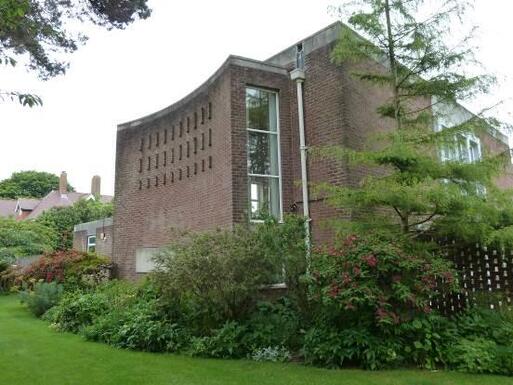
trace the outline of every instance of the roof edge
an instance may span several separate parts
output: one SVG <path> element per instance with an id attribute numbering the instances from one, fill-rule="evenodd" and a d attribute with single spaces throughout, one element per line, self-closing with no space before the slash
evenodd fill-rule
<path id="1" fill-rule="evenodd" d="M 156 112 L 147 115 L 118 125 L 117 132 L 127 129 L 136 127 L 142 124 L 159 118 L 166 115 L 171 112 L 180 108 L 206 89 L 219 78 L 230 65 L 257 69 L 285 75 L 288 76 L 288 71 L 283 67 L 279 65 L 235 55 L 230 55 L 216 71 L 203 83 L 193 91 L 178 101 Z"/>

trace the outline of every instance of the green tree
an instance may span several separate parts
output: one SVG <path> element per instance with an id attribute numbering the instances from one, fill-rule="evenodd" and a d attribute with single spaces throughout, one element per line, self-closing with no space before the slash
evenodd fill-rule
<path id="1" fill-rule="evenodd" d="M 53 208 L 43 213 L 36 221 L 41 224 L 47 226 L 55 231 L 58 235 L 57 249 L 62 250 L 66 250 L 72 248 L 74 226 L 81 223 L 92 221 L 112 216 L 113 212 L 113 207 L 111 203 L 106 204 L 96 200 L 81 199 L 72 206 Z"/>
<path id="2" fill-rule="evenodd" d="M 0 0 L 0 64 L 16 67 L 18 57 L 29 56 L 29 61 L 27 65 L 28 69 L 36 71 L 41 79 L 46 80 L 57 75 L 64 74 L 68 65 L 63 59 L 63 54 L 74 52 L 87 39 L 83 34 L 71 32 L 69 27 L 74 23 L 86 21 L 110 29 L 116 28 L 122 29 L 137 19 L 144 19 L 150 16 L 150 10 L 147 5 L 147 0 L 26 0 Z M 39 105 L 43 102 L 38 96 L 20 92 L 7 90 L 0 90 L 0 99 L 7 99 L 18 100 L 21 104 L 30 106 Z"/>
<path id="3" fill-rule="evenodd" d="M 394 236 L 403 235 L 408 239 L 416 239 L 423 233 L 476 242 L 502 241 L 513 243 L 513 211 L 511 192 L 499 190 L 494 183 L 494 177 L 501 173 L 510 159 L 509 152 L 493 155 L 486 152 L 481 159 L 472 159 L 467 150 L 461 150 L 468 135 L 492 134 L 501 126 L 497 120 L 484 118 L 483 114 L 471 116 L 445 128 L 433 129 L 458 108 L 457 102 L 467 100 L 488 91 L 495 79 L 489 75 L 470 75 L 461 69 L 472 62 L 471 32 L 455 44 L 446 43 L 453 41 L 451 24 L 463 17 L 470 2 L 458 0 L 439 0 L 436 7 L 424 0 L 358 0 L 348 20 L 349 24 L 366 38 L 346 27 L 332 54 L 333 61 L 355 69 L 352 75 L 364 82 L 388 90 L 389 99 L 377 110 L 381 118 L 377 126 L 369 128 L 380 134 L 372 138 L 363 150 L 335 147 L 320 149 L 322 155 L 345 160 L 350 167 L 369 167 L 380 171 L 362 180 L 360 184 L 352 187 L 328 185 L 317 186 L 318 192 L 325 194 L 333 206 L 354 210 L 352 221 L 339 221 L 341 231 L 372 230 Z M 459 158 L 442 159 L 441 153 L 459 153 Z M 370 61 L 381 65 L 366 66 L 360 63 Z M 425 11 L 430 9 L 437 9 L 433 14 Z"/>
<path id="4" fill-rule="evenodd" d="M 59 188 L 59 177 L 51 173 L 34 171 L 23 171 L 13 173 L 10 178 L 0 181 L 0 197 L 14 199 L 23 197 L 28 198 L 41 198 L 45 196 L 50 192 Z M 74 188 L 68 184 L 68 191 L 74 191 Z"/>
<path id="5" fill-rule="evenodd" d="M 57 245 L 57 233 L 52 229 L 42 224 L 31 221 L 18 221 L 11 219 L 0 218 L 0 260 L 11 262 L 17 258 L 26 256 L 39 255 L 54 250 Z"/>

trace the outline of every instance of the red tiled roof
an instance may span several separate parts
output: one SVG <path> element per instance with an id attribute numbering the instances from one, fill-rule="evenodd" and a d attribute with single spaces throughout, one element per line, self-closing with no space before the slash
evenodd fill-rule
<path id="1" fill-rule="evenodd" d="M 27 219 L 34 219 L 41 215 L 44 212 L 52 208 L 57 207 L 65 207 L 70 206 L 82 199 L 88 198 L 92 194 L 88 193 L 68 192 L 64 194 L 58 193 L 60 192 L 55 190 L 46 195 L 27 217 Z M 102 195 L 99 200 L 104 203 L 112 202 L 113 196 Z"/>

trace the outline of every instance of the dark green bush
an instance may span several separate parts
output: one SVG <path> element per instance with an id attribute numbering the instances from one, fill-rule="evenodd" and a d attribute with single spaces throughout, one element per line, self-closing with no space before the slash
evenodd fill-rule
<path id="1" fill-rule="evenodd" d="M 302 336 L 300 330 L 302 325 L 302 321 L 298 309 L 288 298 L 284 297 L 274 302 L 259 302 L 253 312 L 244 324 L 247 328 L 247 333 L 245 337 L 245 343 L 250 350 L 260 349 L 270 347 L 276 347 L 285 346 L 290 349 L 297 350 L 301 347 L 302 341 Z"/>
<path id="2" fill-rule="evenodd" d="M 33 290 L 25 290 L 20 293 L 21 302 L 26 304 L 29 309 L 35 316 L 40 317 L 59 302 L 63 292 L 63 286 L 55 282 L 48 283 L 44 282 L 39 282 L 34 285 Z"/>
<path id="3" fill-rule="evenodd" d="M 184 234 L 164 252 L 156 258 L 158 269 L 154 276 L 164 299 L 183 310 L 188 318 L 187 322 L 197 333 L 208 335 L 212 330 L 220 328 L 226 321 L 244 319 L 252 312 L 261 294 L 262 287 L 274 282 L 280 274 L 282 281 L 290 282 L 292 288 L 298 287 L 299 275 L 304 272 L 305 264 L 303 229 L 302 221 L 290 216 L 282 225 L 271 220 L 252 229 L 239 227 L 232 231 L 226 230 L 204 233 Z M 285 265 L 285 276 L 281 275 Z"/>

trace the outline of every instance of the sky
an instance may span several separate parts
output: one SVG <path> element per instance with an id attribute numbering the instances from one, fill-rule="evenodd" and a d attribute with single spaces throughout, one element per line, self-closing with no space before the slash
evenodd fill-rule
<path id="1" fill-rule="evenodd" d="M 65 75 L 43 82 L 22 67 L 12 70 L 0 69 L 0 84 L 2 89 L 30 91 L 43 97 L 44 105 L 30 109 L 13 103 L 0 102 L 0 180 L 9 177 L 12 172 L 23 170 L 49 171 L 58 175 L 62 170 L 67 172 L 69 181 L 78 191 L 89 192 L 92 175 L 102 176 L 102 193 L 112 194 L 114 189 L 116 125 L 157 111 L 181 99 L 207 79 L 224 61 L 230 54 L 263 60 L 337 20 L 328 7 L 339 4 L 332 0 L 248 0 L 187 1 L 149 0 L 153 13 L 149 19 L 136 22 L 124 30 L 106 31 L 95 27 L 83 26 L 89 37 L 87 44 L 68 57 L 70 68 Z M 476 112 L 500 100 L 506 100 L 497 111 L 498 117 L 513 123 L 513 55 L 508 42 L 513 36 L 513 24 L 510 20 L 513 13 L 513 0 L 477 0 L 475 9 L 469 14 L 468 22 L 479 26 L 476 56 L 484 65 L 486 70 L 499 76 L 499 85 L 489 97 L 476 101 L 468 106 Z"/>

